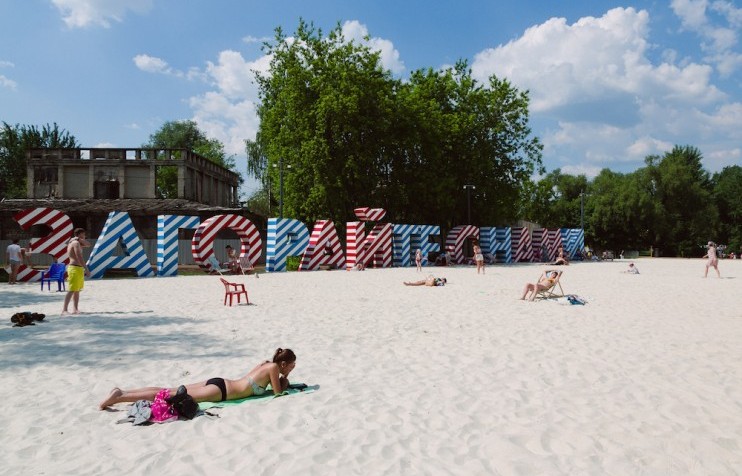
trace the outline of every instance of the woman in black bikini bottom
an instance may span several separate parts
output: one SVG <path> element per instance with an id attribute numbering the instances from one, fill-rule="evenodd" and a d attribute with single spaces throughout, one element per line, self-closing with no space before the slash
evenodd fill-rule
<path id="1" fill-rule="evenodd" d="M 218 377 L 202 382 L 186 385 L 187 392 L 196 402 L 233 400 L 265 393 L 268 383 L 272 387 L 274 394 L 279 395 L 289 387 L 288 375 L 296 366 L 296 356 L 292 350 L 278 348 L 275 353 L 272 361 L 265 361 L 255 367 L 246 375 L 239 379 L 231 380 Z M 102 410 L 117 403 L 132 402 L 139 400 L 153 400 L 162 387 L 146 387 L 129 390 L 125 390 L 115 387 L 106 399 L 100 403 L 98 408 Z M 177 388 L 170 388 L 171 395 L 176 394 Z"/>

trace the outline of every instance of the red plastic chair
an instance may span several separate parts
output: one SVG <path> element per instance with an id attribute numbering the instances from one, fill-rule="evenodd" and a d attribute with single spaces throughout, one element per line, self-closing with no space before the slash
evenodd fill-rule
<path id="1" fill-rule="evenodd" d="M 219 278 L 225 287 L 225 292 L 224 305 L 228 304 L 227 303 L 227 299 L 229 299 L 229 306 L 232 306 L 232 300 L 235 295 L 237 299 L 239 305 L 241 302 L 241 295 L 244 294 L 246 299 L 246 303 L 249 304 L 249 300 L 247 292 L 244 284 L 233 283 L 229 282 L 222 278 Z"/>

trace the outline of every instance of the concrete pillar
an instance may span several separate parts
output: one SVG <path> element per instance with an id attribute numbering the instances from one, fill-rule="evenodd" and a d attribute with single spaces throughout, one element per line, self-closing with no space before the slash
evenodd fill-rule
<path id="1" fill-rule="evenodd" d="M 185 190 L 186 176 L 186 166 L 181 164 L 182 165 L 178 165 L 177 194 L 177 198 L 186 198 Z"/>
<path id="2" fill-rule="evenodd" d="M 120 164 L 118 167 L 118 177 L 117 177 L 119 184 L 119 198 L 121 199 L 126 198 L 126 170 L 124 165 Z"/>
<path id="3" fill-rule="evenodd" d="M 156 167 L 153 160 L 150 164 L 149 179 L 149 186 L 147 194 L 147 198 L 156 198 Z"/>
<path id="4" fill-rule="evenodd" d="M 65 198 L 64 181 L 64 165 L 58 165 L 57 177 L 57 181 L 56 198 Z"/>
<path id="5" fill-rule="evenodd" d="M 28 199 L 34 198 L 34 185 L 35 181 L 34 170 L 33 166 L 27 165 L 27 183 L 26 181 L 27 191 L 26 191 Z M 27 154 L 27 163 L 28 165 L 28 158 L 30 154 Z"/>
<path id="6" fill-rule="evenodd" d="M 93 199 L 94 195 L 95 175 L 95 167 L 93 163 L 92 159 L 89 165 L 88 178 L 88 197 Z"/>

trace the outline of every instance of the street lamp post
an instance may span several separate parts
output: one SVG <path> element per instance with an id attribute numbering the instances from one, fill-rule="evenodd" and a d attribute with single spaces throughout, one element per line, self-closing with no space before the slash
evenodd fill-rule
<path id="1" fill-rule="evenodd" d="M 580 227 L 584 232 L 584 193 L 580 191 Z"/>
<path id="2" fill-rule="evenodd" d="M 281 157 L 278 164 L 279 165 L 273 164 L 273 167 L 279 167 L 279 217 L 283 219 L 283 169 L 284 171 L 283 162 L 283 158 Z M 290 164 L 286 164 L 286 168 L 290 169 L 292 168 Z"/>
<path id="3" fill-rule="evenodd" d="M 470 184 L 465 184 L 467 185 L 463 185 L 463 189 L 467 190 L 467 224 L 471 226 L 471 190 L 473 190 L 476 188 L 475 186 Z"/>

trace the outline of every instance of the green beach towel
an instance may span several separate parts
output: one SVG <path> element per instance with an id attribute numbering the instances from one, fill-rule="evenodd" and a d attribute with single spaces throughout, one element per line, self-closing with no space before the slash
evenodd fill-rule
<path id="1" fill-rule="evenodd" d="M 240 399 L 217 402 L 199 402 L 199 410 L 204 410 L 216 407 L 220 408 L 230 406 L 238 405 L 246 402 L 262 400 L 267 400 L 282 396 L 292 395 L 302 393 L 310 393 L 315 391 L 319 386 L 308 386 L 304 384 L 291 384 L 289 388 L 280 395 L 274 395 L 270 385 L 267 388 L 265 393 L 261 395 L 255 395 Z"/>

